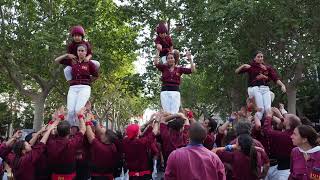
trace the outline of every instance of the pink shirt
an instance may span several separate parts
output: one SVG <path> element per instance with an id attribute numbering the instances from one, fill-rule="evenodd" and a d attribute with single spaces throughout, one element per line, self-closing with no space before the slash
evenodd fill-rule
<path id="1" fill-rule="evenodd" d="M 210 151 L 201 145 L 195 145 L 193 146 L 189 146 L 181 148 L 176 150 L 171 153 L 168 159 L 167 166 L 165 172 L 165 180 L 185 180 L 189 179 L 196 180 L 226 180 L 224 165 L 216 154 Z"/>
<path id="2" fill-rule="evenodd" d="M 291 174 L 290 175 L 289 180 L 319 180 L 320 178 L 320 151 L 315 152 L 309 154 L 310 159 L 306 161 L 304 157 L 302 151 L 301 153 L 297 147 L 292 150 L 291 154 L 290 169 Z"/>

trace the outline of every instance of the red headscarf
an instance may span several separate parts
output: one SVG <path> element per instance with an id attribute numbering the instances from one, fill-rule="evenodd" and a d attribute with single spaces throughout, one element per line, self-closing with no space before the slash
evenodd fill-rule
<path id="1" fill-rule="evenodd" d="M 138 136 L 140 128 L 139 129 L 139 125 L 135 124 L 133 124 L 129 125 L 126 129 L 126 134 L 129 139 L 132 139 Z"/>

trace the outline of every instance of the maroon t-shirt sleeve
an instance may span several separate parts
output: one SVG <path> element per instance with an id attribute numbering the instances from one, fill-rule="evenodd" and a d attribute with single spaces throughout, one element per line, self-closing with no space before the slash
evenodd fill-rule
<path id="1" fill-rule="evenodd" d="M 5 145 L 7 144 L 3 143 L 0 145 L 0 156 L 2 159 L 6 159 L 4 158 L 11 152 L 12 148 Z"/>
<path id="2" fill-rule="evenodd" d="M 268 156 L 265 151 L 261 150 L 257 150 L 261 153 L 261 159 L 263 164 L 269 164 L 270 162 Z"/>
<path id="3" fill-rule="evenodd" d="M 168 35 L 166 40 L 170 48 L 171 47 L 173 46 L 172 40 L 173 39 L 169 36 Z"/>
<path id="4" fill-rule="evenodd" d="M 251 68 L 252 67 L 248 68 L 243 68 L 237 73 L 240 74 L 247 72 L 250 72 Z"/>
<path id="5" fill-rule="evenodd" d="M 167 166 L 165 172 L 165 179 L 168 180 L 176 180 L 177 178 L 177 165 L 176 167 L 177 160 L 176 155 L 176 151 L 173 151 L 169 156 L 167 162 Z"/>
<path id="6" fill-rule="evenodd" d="M 70 59 L 62 59 L 60 62 L 60 64 L 67 65 L 68 66 L 72 66 L 72 60 Z"/>
<path id="7" fill-rule="evenodd" d="M 275 69 L 271 67 L 268 67 L 269 73 L 269 77 L 272 81 L 277 82 L 275 81 L 279 80 L 279 77 Z"/>
<path id="8" fill-rule="evenodd" d="M 159 71 L 163 72 L 164 70 L 167 66 L 168 65 L 162 64 L 157 64 L 156 67 Z"/>
<path id="9" fill-rule="evenodd" d="M 32 162 L 30 163 L 34 164 L 38 161 L 41 156 L 41 155 L 44 151 L 46 146 L 41 142 L 33 146 L 31 152 L 27 153 L 26 155 L 22 157 L 21 161 L 26 162 Z"/>
<path id="10" fill-rule="evenodd" d="M 89 71 L 92 76 L 97 77 L 99 76 L 98 71 L 96 67 L 92 61 L 89 61 Z"/>
<path id="11" fill-rule="evenodd" d="M 154 39 L 155 44 L 160 44 L 160 38 L 158 34 L 155 40 Z"/>
<path id="12" fill-rule="evenodd" d="M 92 48 L 91 44 L 87 41 L 86 43 L 87 49 L 87 56 L 90 55 L 92 55 Z"/>
<path id="13" fill-rule="evenodd" d="M 74 46 L 72 42 L 68 45 L 67 49 L 67 53 L 72 54 L 73 54 L 73 46 Z"/>
<path id="14" fill-rule="evenodd" d="M 217 154 L 221 160 L 221 161 L 232 164 L 233 162 L 234 157 L 234 153 L 233 152 L 219 151 L 218 150 Z"/>
<path id="15" fill-rule="evenodd" d="M 192 73 L 191 68 L 189 68 L 179 67 L 179 72 L 182 74 L 191 74 Z"/>

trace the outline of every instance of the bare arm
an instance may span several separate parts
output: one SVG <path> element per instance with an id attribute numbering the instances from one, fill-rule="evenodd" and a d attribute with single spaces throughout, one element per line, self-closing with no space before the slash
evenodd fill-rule
<path id="1" fill-rule="evenodd" d="M 84 119 L 84 112 L 86 111 L 86 107 L 82 107 L 84 108 L 80 108 L 82 109 L 77 113 L 79 121 L 79 132 L 83 134 L 84 136 L 86 129 Z"/>
<path id="2" fill-rule="evenodd" d="M 249 69 L 251 66 L 247 64 L 244 64 L 242 65 L 235 70 L 236 75 L 237 74 L 243 69 Z"/>
<path id="3" fill-rule="evenodd" d="M 86 128 L 86 133 L 89 143 L 92 143 L 93 139 L 94 141 L 95 136 L 90 125 L 87 125 Z"/>
<path id="4" fill-rule="evenodd" d="M 286 88 L 284 84 L 283 84 L 281 80 L 277 80 L 276 83 L 276 84 L 280 86 L 283 93 L 287 92 L 286 91 Z"/>
<path id="5" fill-rule="evenodd" d="M 46 126 L 43 126 L 39 131 L 35 133 L 31 140 L 30 139 L 29 143 L 32 147 L 34 145 L 41 134 L 43 132 L 46 130 Z"/>
<path id="6" fill-rule="evenodd" d="M 48 125 L 47 130 L 44 134 L 40 141 L 41 142 L 45 144 L 46 144 L 47 140 L 48 140 L 49 136 L 50 135 L 52 130 L 58 125 L 59 121 L 56 121 L 52 124 Z"/>
<path id="7" fill-rule="evenodd" d="M 196 72 L 195 62 L 194 64 L 191 53 L 188 51 L 187 50 L 186 56 L 187 54 L 187 58 L 191 65 L 191 72 Z"/>
<path id="8" fill-rule="evenodd" d="M 8 147 L 12 146 L 15 141 L 16 143 L 16 140 L 20 139 L 22 136 L 22 132 L 23 131 L 19 130 L 5 143 L 7 147 Z"/>
<path id="9" fill-rule="evenodd" d="M 156 55 L 156 57 L 154 57 L 154 64 L 156 67 L 159 63 L 159 55 Z M 157 52 L 157 54 L 158 54 L 158 53 Z"/>
<path id="10" fill-rule="evenodd" d="M 225 129 L 226 130 L 230 123 L 229 121 L 226 121 L 223 125 L 218 128 L 218 132 L 221 134 L 224 134 Z"/>
<path id="11" fill-rule="evenodd" d="M 60 63 L 60 61 L 69 57 L 68 55 L 70 54 L 65 54 L 63 55 L 62 55 L 56 58 L 55 61 L 56 63 Z"/>

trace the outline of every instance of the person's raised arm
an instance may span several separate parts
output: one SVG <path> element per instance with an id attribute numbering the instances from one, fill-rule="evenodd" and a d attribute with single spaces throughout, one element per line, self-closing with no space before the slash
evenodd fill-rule
<path id="1" fill-rule="evenodd" d="M 191 65 L 191 72 L 196 72 L 195 62 L 194 64 L 191 52 L 187 51 L 186 54 L 187 58 Z"/>
<path id="2" fill-rule="evenodd" d="M 46 126 L 43 126 L 39 131 L 34 134 L 29 142 L 29 143 L 32 147 L 36 142 L 41 134 L 46 130 Z"/>
<path id="3" fill-rule="evenodd" d="M 157 54 L 154 58 L 154 64 L 156 67 L 159 63 L 159 53 L 157 51 Z"/>
<path id="4" fill-rule="evenodd" d="M 76 57 L 72 54 L 66 54 L 62 55 L 56 58 L 55 61 L 56 63 L 60 63 L 60 61 L 62 61 L 64 59 L 73 59 Z"/>
<path id="5" fill-rule="evenodd" d="M 81 110 L 77 113 L 79 122 L 79 132 L 83 134 L 84 136 L 86 129 L 84 119 L 84 113 L 86 109 L 84 106 L 82 109 L 81 107 Z"/>
<path id="6" fill-rule="evenodd" d="M 22 137 L 22 130 L 19 130 L 15 132 L 15 134 L 4 144 L 8 147 L 11 147 L 16 141 Z"/>
<path id="7" fill-rule="evenodd" d="M 95 139 L 95 135 L 93 131 L 92 130 L 91 126 L 88 124 L 86 126 L 86 133 L 89 143 L 93 143 L 91 142 Z"/>
<path id="8" fill-rule="evenodd" d="M 251 66 L 247 64 L 244 64 L 242 65 L 235 70 L 235 73 L 238 74 L 242 71 L 245 70 L 249 69 Z"/>
<path id="9" fill-rule="evenodd" d="M 277 80 L 276 83 L 278 85 L 281 87 L 281 91 L 284 93 L 286 93 L 286 88 L 282 81 L 281 80 Z"/>
<path id="10" fill-rule="evenodd" d="M 42 137 L 40 141 L 41 143 L 46 144 L 47 141 L 50 135 L 52 130 L 56 128 L 59 122 L 60 121 L 54 121 L 53 123 L 48 125 L 47 128 L 47 132 L 46 130 Z"/>

